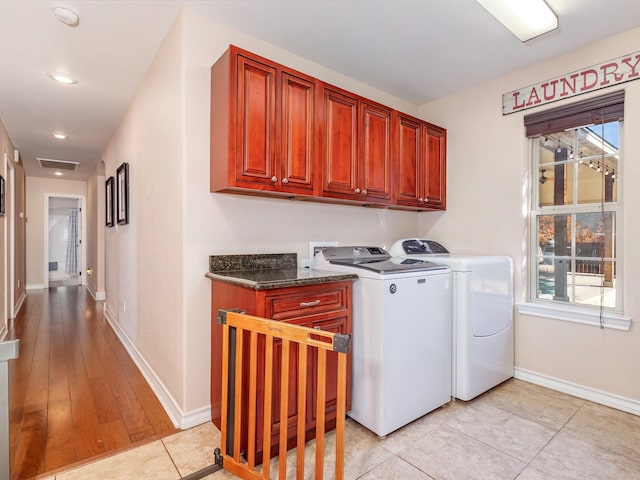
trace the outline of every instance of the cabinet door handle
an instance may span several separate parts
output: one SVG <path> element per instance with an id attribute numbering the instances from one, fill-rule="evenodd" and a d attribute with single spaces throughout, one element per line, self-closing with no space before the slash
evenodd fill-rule
<path id="1" fill-rule="evenodd" d="M 428 198 L 424 198 L 424 203 L 428 203 L 429 201 L 429 199 Z"/>
<path id="2" fill-rule="evenodd" d="M 359 194 L 361 192 L 359 188 L 357 188 L 353 191 L 357 194 Z"/>
<path id="3" fill-rule="evenodd" d="M 419 199 L 418 197 L 418 202 L 421 203 L 422 203 L 424 199 L 421 197 Z"/>
<path id="4" fill-rule="evenodd" d="M 300 303 L 300 307 L 310 307 L 315 306 L 320 304 L 320 299 L 309 302 L 302 302 Z"/>
<path id="5" fill-rule="evenodd" d="M 278 179 L 277 178 L 276 176 L 272 176 L 271 179 L 272 182 L 276 183 Z"/>
<path id="6" fill-rule="evenodd" d="M 367 193 L 368 193 L 366 189 L 363 189 L 362 192 L 363 195 L 367 195 Z"/>
<path id="7" fill-rule="evenodd" d="M 289 182 L 288 178 L 283 178 L 282 181 L 283 184 L 288 184 Z"/>

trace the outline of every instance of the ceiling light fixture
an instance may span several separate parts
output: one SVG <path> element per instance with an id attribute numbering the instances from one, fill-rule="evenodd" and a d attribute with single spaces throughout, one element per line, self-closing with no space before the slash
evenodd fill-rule
<path id="1" fill-rule="evenodd" d="M 74 27 L 79 24 L 79 17 L 76 11 L 70 7 L 66 5 L 60 4 L 53 4 L 52 10 L 57 19 L 63 23 L 69 26 Z"/>
<path id="2" fill-rule="evenodd" d="M 58 176 L 62 176 L 63 174 L 63 173 L 59 171 L 55 171 L 57 172 L 54 172 L 54 175 Z"/>
<path id="3" fill-rule="evenodd" d="M 69 136 L 65 134 L 61 133 L 52 133 L 52 136 L 57 139 L 61 140 L 69 138 Z"/>
<path id="4" fill-rule="evenodd" d="M 558 28 L 558 18 L 544 0 L 520 0 L 516 1 L 508 0 L 476 0 L 481 5 L 523 42 L 525 42 L 543 34 Z"/>
<path id="5" fill-rule="evenodd" d="M 56 72 L 51 72 L 50 74 L 49 72 L 49 77 L 53 80 L 60 83 L 69 85 L 77 83 L 77 81 L 65 74 Z"/>

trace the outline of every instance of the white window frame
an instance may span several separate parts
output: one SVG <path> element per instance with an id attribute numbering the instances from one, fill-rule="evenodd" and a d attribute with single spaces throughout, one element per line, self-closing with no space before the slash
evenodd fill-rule
<path id="1" fill-rule="evenodd" d="M 575 187 L 573 202 L 569 205 L 539 206 L 539 188 L 536 182 L 539 170 L 539 137 L 529 139 L 530 162 L 530 182 L 529 249 L 529 286 L 526 302 L 517 304 L 518 312 L 523 314 L 555 319 L 600 327 L 629 331 L 631 324 L 631 318 L 624 315 L 623 308 L 624 275 L 623 248 L 623 204 L 622 206 L 624 175 L 624 143 L 623 132 L 624 121 L 619 121 L 619 156 L 617 180 L 617 201 L 604 203 L 604 212 L 615 212 L 616 218 L 615 226 L 616 256 L 616 308 L 585 305 L 537 298 L 538 280 L 537 264 L 538 260 L 538 217 L 542 215 L 592 213 L 600 213 L 603 209 L 601 204 L 574 204 L 577 191 Z M 578 186 L 577 179 L 577 169 L 573 168 L 574 185 Z M 575 238 L 571 238 L 574 247 Z"/>

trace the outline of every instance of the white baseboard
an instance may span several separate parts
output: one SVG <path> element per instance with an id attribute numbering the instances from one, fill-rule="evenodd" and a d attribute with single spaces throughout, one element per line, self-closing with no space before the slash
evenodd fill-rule
<path id="1" fill-rule="evenodd" d="M 26 291 L 35 290 L 41 290 L 46 288 L 47 287 L 43 284 L 27 284 L 26 287 Z"/>
<path id="2" fill-rule="evenodd" d="M 93 290 L 92 286 L 88 283 L 86 283 L 86 287 L 90 294 L 96 302 L 97 301 L 104 301 L 106 298 L 106 292 L 104 291 L 99 291 L 97 292 Z"/>
<path id="3" fill-rule="evenodd" d="M 196 410 L 183 414 L 179 428 L 184 429 L 188 429 L 207 422 L 211 421 L 211 406 L 207 406 Z"/>
<path id="4" fill-rule="evenodd" d="M 640 416 L 640 401 L 599 390 L 541 374 L 520 368 L 515 368 L 515 378 L 545 387 L 587 400 Z"/>
<path id="5" fill-rule="evenodd" d="M 116 322 L 114 316 L 105 303 L 104 308 L 105 317 L 110 325 L 141 372 L 158 398 L 161 404 L 176 427 L 182 429 L 187 429 L 211 420 L 211 410 L 210 406 L 205 407 L 189 412 L 183 412 L 170 393 L 156 374 L 140 353 L 127 335 Z"/>
<path id="6" fill-rule="evenodd" d="M 27 297 L 25 292 L 23 292 L 23 293 L 14 307 L 14 319 L 18 315 Z"/>

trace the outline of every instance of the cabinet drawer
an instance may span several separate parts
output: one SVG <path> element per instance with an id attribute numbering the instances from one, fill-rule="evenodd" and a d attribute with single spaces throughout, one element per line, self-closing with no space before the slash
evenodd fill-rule
<path id="1" fill-rule="evenodd" d="M 347 286 L 336 287 L 330 286 L 307 288 L 299 292 L 276 295 L 267 295 L 266 302 L 267 317 L 276 320 L 281 320 L 346 309 L 349 304 L 347 297 Z"/>

